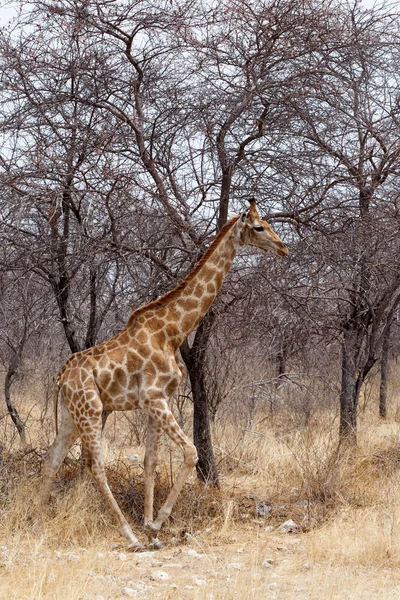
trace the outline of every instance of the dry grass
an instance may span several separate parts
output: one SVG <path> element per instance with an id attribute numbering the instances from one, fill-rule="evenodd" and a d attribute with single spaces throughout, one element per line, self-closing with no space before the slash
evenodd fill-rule
<path id="1" fill-rule="evenodd" d="M 330 409 L 318 410 L 301 422 L 282 411 L 272 419 L 262 411 L 255 413 L 252 427 L 236 421 L 215 425 L 216 453 L 222 475 L 222 489 L 217 491 L 201 486 L 193 476 L 186 486 L 162 535 L 167 549 L 149 558 L 121 554 L 124 544 L 104 502 L 92 482 L 81 476 L 78 445 L 60 471 L 50 506 L 40 521 L 33 516 L 43 449 L 51 438 L 51 415 L 44 416 L 39 404 L 32 408 L 28 396 L 20 405 L 21 413 L 29 417 L 32 448 L 26 454 L 21 450 L 9 424 L 0 421 L 0 443 L 3 447 L 0 465 L 0 598 L 76 600 L 123 599 L 123 587 L 135 588 L 141 598 L 195 598 L 199 600 L 258 599 L 264 598 L 329 599 L 400 598 L 400 504 L 399 500 L 400 428 L 398 421 L 400 399 L 392 389 L 391 417 L 384 423 L 376 417 L 376 390 L 372 389 L 361 410 L 358 448 L 338 448 L 336 414 Z M 129 423 L 121 414 L 107 424 L 104 452 L 110 484 L 121 507 L 140 537 L 143 512 L 143 447 L 136 444 L 143 434 L 139 427 L 133 432 Z M 156 485 L 156 506 L 162 505 L 180 461 L 180 453 L 163 440 Z M 300 525 L 302 533 L 294 537 L 277 534 L 276 526 L 290 517 Z M 148 573 L 161 566 L 171 574 L 167 584 L 153 581 Z M 264 521 L 257 516 L 256 504 L 260 500 L 272 506 L 270 517 Z M 193 536 L 190 547 L 196 549 L 203 558 L 194 558 L 186 554 L 187 533 Z M 204 586 L 193 583 L 194 573 L 208 582 Z M 262 565 L 266 557 L 272 557 L 275 565 L 269 569 Z M 131 461 L 128 456 L 139 454 L 139 461 Z M 122 544 L 120 549 L 112 549 L 115 543 Z"/>

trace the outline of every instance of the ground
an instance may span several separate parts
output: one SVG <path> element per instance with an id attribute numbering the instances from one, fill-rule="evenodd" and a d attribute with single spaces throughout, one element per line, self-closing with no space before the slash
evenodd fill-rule
<path id="1" fill-rule="evenodd" d="M 148 599 L 162 598 L 197 599 L 201 600 L 256 599 L 272 600 L 281 599 L 311 600 L 376 599 L 400 598 L 400 570 L 392 568 L 351 566 L 333 566 L 329 560 L 318 563 L 314 560 L 310 534 L 282 534 L 251 524 L 220 540 L 209 543 L 206 532 L 193 537 L 187 542 L 155 552 L 131 553 L 125 551 L 123 545 L 117 548 L 103 542 L 94 547 L 60 546 L 59 550 L 50 550 L 43 539 L 30 537 L 13 545 L 1 547 L 1 574 L 0 597 L 5 599 L 32 600 L 125 600 L 130 597 Z"/>

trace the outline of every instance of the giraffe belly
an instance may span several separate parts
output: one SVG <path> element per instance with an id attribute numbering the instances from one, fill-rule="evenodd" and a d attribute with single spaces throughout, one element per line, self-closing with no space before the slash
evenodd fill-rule
<path id="1" fill-rule="evenodd" d="M 114 411 L 120 411 L 133 410 L 139 408 L 139 402 L 135 394 L 129 393 L 123 393 L 119 394 L 112 398 L 106 393 L 101 394 L 101 398 L 103 405 L 104 410 L 109 412 Z"/>

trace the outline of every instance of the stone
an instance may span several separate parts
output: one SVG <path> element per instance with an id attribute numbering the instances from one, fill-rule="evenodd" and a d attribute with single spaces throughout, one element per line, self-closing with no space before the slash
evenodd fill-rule
<path id="1" fill-rule="evenodd" d="M 188 549 L 186 553 L 189 557 L 190 556 L 198 558 L 202 558 L 206 555 L 203 554 L 199 554 L 195 549 Z"/>
<path id="2" fill-rule="evenodd" d="M 232 562 L 231 564 L 230 562 L 228 566 L 236 570 L 241 570 L 242 568 L 242 563 L 236 562 Z"/>
<path id="3" fill-rule="evenodd" d="M 127 459 L 133 462 L 138 462 L 139 460 L 139 455 L 137 454 L 134 454 L 126 456 Z"/>
<path id="4" fill-rule="evenodd" d="M 269 517 L 272 510 L 272 506 L 262 501 L 261 501 L 256 504 L 256 511 L 257 515 L 263 518 L 267 518 Z"/>
<path id="5" fill-rule="evenodd" d="M 68 553 L 67 558 L 68 560 L 73 561 L 78 561 L 80 560 L 80 556 L 71 552 L 72 553 Z"/>
<path id="6" fill-rule="evenodd" d="M 286 534 L 293 533 L 299 533 L 300 529 L 300 528 L 291 518 L 280 525 L 277 529 L 280 533 L 288 533 Z"/>
<path id="7" fill-rule="evenodd" d="M 274 560 L 271 558 L 265 558 L 262 563 L 262 567 L 267 569 L 272 567 L 274 564 Z"/>
<path id="8" fill-rule="evenodd" d="M 125 587 L 122 589 L 122 593 L 126 596 L 130 597 L 134 597 L 137 596 L 137 591 L 134 589 L 129 587 Z"/>
<path id="9" fill-rule="evenodd" d="M 157 581 L 164 581 L 168 580 L 170 576 L 169 575 L 167 572 L 159 570 L 160 571 L 155 571 L 150 577 L 152 580 Z"/>
<path id="10" fill-rule="evenodd" d="M 207 585 L 207 581 L 203 579 L 198 577 L 194 577 L 193 580 L 196 586 L 203 586 Z"/>

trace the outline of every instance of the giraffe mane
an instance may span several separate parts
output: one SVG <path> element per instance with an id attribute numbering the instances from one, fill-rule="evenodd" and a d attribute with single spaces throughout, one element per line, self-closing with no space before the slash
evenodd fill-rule
<path id="1" fill-rule="evenodd" d="M 149 309 L 160 307 L 166 301 L 175 299 L 197 274 L 209 258 L 214 252 L 221 240 L 225 235 L 235 224 L 238 220 L 240 216 L 235 216 L 227 222 L 223 226 L 209 247 L 200 259 L 195 266 L 177 286 L 163 295 L 146 305 L 140 307 L 133 312 L 129 320 L 128 325 L 132 325 L 132 322 L 141 314 Z"/>

